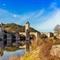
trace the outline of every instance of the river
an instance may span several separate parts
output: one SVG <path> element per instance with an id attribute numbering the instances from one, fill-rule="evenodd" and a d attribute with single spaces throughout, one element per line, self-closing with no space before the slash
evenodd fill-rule
<path id="1" fill-rule="evenodd" d="M 14 56 L 20 56 L 24 55 L 25 51 L 25 49 L 18 49 L 20 50 L 12 51 L 4 51 L 3 56 L 0 56 L 0 60 L 8 60 L 9 57 Z"/>

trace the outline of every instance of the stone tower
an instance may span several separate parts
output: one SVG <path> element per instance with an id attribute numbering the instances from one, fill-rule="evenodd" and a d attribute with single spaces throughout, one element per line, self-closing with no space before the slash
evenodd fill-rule
<path id="1" fill-rule="evenodd" d="M 27 21 L 25 24 L 25 33 L 28 29 L 29 30 L 30 27 L 30 23 Z"/>
<path id="2" fill-rule="evenodd" d="M 26 22 L 25 27 L 26 38 L 25 42 L 26 40 L 26 51 L 30 51 L 30 28 L 29 30 L 30 26 L 30 23 L 28 22 Z"/>

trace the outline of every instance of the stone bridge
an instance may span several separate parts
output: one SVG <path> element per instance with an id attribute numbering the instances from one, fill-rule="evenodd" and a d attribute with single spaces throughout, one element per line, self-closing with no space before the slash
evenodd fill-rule
<path id="1" fill-rule="evenodd" d="M 30 35 L 34 35 L 35 40 L 37 41 L 38 39 L 38 33 L 36 32 L 30 32 Z M 26 33 L 24 32 L 20 32 L 19 34 L 26 36 Z"/>

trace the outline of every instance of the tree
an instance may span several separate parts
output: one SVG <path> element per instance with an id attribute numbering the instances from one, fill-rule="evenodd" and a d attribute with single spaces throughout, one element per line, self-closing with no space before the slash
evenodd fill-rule
<path id="1" fill-rule="evenodd" d="M 54 31 L 60 33 L 60 25 L 56 25 L 54 29 Z"/>

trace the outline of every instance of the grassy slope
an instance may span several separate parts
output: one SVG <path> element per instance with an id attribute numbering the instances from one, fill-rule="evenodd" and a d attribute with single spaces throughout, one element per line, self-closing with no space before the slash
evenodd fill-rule
<path id="1" fill-rule="evenodd" d="M 17 28 L 19 30 L 17 31 L 24 32 L 25 30 L 25 26 L 23 26 L 13 23 L 9 23 L 7 24 L 3 24 L 2 26 L 8 31 L 16 31 Z M 38 32 L 38 31 L 31 27 L 30 26 L 30 31 L 34 32 Z M 1 23 L 0 26 L 1 28 Z"/>

